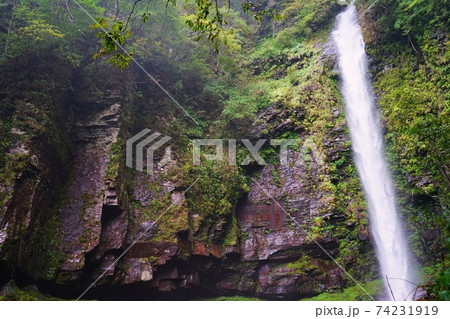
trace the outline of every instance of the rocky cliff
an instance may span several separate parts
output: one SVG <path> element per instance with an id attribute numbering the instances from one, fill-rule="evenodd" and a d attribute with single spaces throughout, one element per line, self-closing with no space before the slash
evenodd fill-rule
<path id="1" fill-rule="evenodd" d="M 118 72 L 99 63 L 89 67 L 73 70 L 73 87 L 61 101 L 49 100 L 47 116 L 59 114 L 61 126 L 46 135 L 57 119 L 40 122 L 32 134 L 22 126 L 12 126 L 13 141 L 4 175 L 10 174 L 2 185 L 3 203 L 2 223 L 3 281 L 11 274 L 18 277 L 19 282 L 33 280 L 52 293 L 73 298 L 103 273 L 101 278 L 85 297 L 96 298 L 180 298 L 194 292 L 198 295 L 241 295 L 287 299 L 305 297 L 346 286 L 350 280 L 332 259 L 337 259 L 358 274 L 374 272 L 376 268 L 367 228 L 364 206 L 343 208 L 332 183 L 339 176 L 346 176 L 345 169 L 350 169 L 353 179 L 355 173 L 350 160 L 349 140 L 342 114 L 342 106 L 334 100 L 326 110 L 334 124 L 323 135 L 320 148 L 305 157 L 303 147 L 312 137 L 303 127 L 292 125 L 293 136 L 303 141 L 295 150 L 289 150 L 289 165 L 281 166 L 275 162 L 264 167 L 251 169 L 253 178 L 233 196 L 227 193 L 229 204 L 221 216 L 196 203 L 204 188 L 193 189 L 195 196 L 186 191 L 190 174 L 195 174 L 188 160 L 177 154 L 162 170 L 156 166 L 153 176 L 124 167 L 124 140 L 132 134 L 130 127 L 142 127 L 148 124 L 133 116 L 131 109 L 133 88 L 115 80 Z M 291 123 L 292 119 L 306 117 L 304 107 L 300 104 L 287 113 L 280 104 L 265 115 L 256 130 L 266 130 L 263 134 L 270 135 L 273 131 L 287 131 L 278 123 Z M 235 168 L 222 167 L 218 170 L 212 165 L 202 178 L 211 178 L 210 174 L 238 174 Z M 217 181 L 231 186 L 236 182 L 233 178 L 219 175 Z M 361 203 L 361 190 L 354 194 L 349 189 L 346 195 Z M 372 262 L 353 268 L 359 258 L 371 258 Z M 17 108 L 12 116 L 21 116 Z M 162 218 L 157 216 L 169 208 Z M 124 296 L 135 289 L 139 292 Z M 100 80 L 105 77 L 109 78 L 108 83 Z M 330 167 L 336 161 L 343 164 Z M 351 235 L 341 234 L 343 229 Z M 11 96 L 17 103 L 19 97 Z M 123 124 L 131 120 L 133 124 Z"/>
<path id="2" fill-rule="evenodd" d="M 214 78 L 209 82 L 201 80 L 206 71 L 185 62 L 202 54 L 203 47 L 188 41 L 185 49 L 161 47 L 170 54 L 153 53 L 141 64 L 188 104 L 200 125 L 196 126 L 137 66 L 121 72 L 101 60 L 93 61 L 87 53 L 81 65 L 50 48 L 37 54 L 27 53 L 2 65 L 2 131 L 6 156 L 1 158 L 0 189 L 0 284 L 14 279 L 21 286 L 32 283 L 48 294 L 75 299 L 89 287 L 83 298 L 104 299 L 191 299 L 224 295 L 254 296 L 266 299 L 299 299 L 355 285 L 350 276 L 363 282 L 377 278 L 378 267 L 369 234 L 366 207 L 351 155 L 351 146 L 339 94 L 333 45 L 327 40 L 333 19 L 342 7 L 334 1 L 313 2 L 315 7 L 303 7 L 293 0 L 284 8 L 302 28 L 294 32 L 299 39 L 291 42 L 290 20 L 262 24 L 254 37 L 274 34 L 237 66 L 222 56 L 214 62 Z M 298 144 L 288 151 L 288 162 L 280 165 L 276 147 L 264 146 L 260 153 L 269 165 L 263 166 L 252 160 L 248 165 L 229 166 L 226 162 L 203 162 L 199 167 L 192 163 L 192 138 L 220 138 L 231 139 L 285 138 L 298 140 Z M 171 158 L 165 166 L 154 165 L 154 174 L 150 175 L 125 166 L 125 141 L 145 128 L 173 137 L 169 147 L 156 152 L 156 159 Z M 219 81 L 234 81 L 237 76 L 253 81 L 248 90 L 261 100 L 243 99 L 254 104 L 271 100 L 264 112 L 256 108 L 254 117 L 233 108 L 243 93 L 237 90 L 223 93 Z M 133 45 L 145 53 L 145 41 L 140 38 Z M 238 158 L 241 162 L 248 154 L 238 148 Z M 316 14 L 313 18 L 305 13 L 312 9 Z M 203 62 L 212 69 L 213 62 Z M 44 62 L 53 61 L 52 68 Z"/>

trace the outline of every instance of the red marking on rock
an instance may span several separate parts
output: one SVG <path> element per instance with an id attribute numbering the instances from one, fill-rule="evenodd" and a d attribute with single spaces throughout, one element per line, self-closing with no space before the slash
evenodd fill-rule
<path id="1" fill-rule="evenodd" d="M 238 210 L 238 219 L 240 223 L 247 227 L 258 228 L 263 228 L 278 229 L 283 227 L 283 222 L 288 216 L 284 209 L 276 203 L 268 204 L 253 204 L 248 202 L 241 206 Z"/>

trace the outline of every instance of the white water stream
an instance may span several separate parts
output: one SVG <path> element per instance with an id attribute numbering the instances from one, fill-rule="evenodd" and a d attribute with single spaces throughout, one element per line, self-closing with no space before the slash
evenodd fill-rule
<path id="1" fill-rule="evenodd" d="M 375 241 L 376 251 L 381 270 L 381 274 L 386 283 L 387 289 L 386 299 L 404 300 L 412 298 L 415 286 L 405 280 L 414 282 L 412 264 L 409 255 L 409 249 L 400 219 L 397 212 L 394 191 L 391 178 L 384 155 L 384 145 L 380 122 L 368 72 L 368 61 L 365 51 L 365 46 L 358 20 L 355 6 L 351 4 L 345 11 L 337 16 L 337 24 L 332 36 L 337 45 L 339 70 L 342 79 L 341 90 L 345 103 L 347 123 L 350 131 L 355 162 L 361 180 L 368 204 L 370 228 Z"/>

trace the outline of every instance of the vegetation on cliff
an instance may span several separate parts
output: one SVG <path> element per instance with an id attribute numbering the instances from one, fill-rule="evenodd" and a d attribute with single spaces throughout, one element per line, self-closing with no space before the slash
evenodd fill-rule
<path id="1" fill-rule="evenodd" d="M 450 186 L 449 172 L 450 144 L 449 110 L 450 111 L 448 86 L 450 82 L 448 28 L 448 18 L 447 1 L 424 1 L 389 0 L 378 2 L 370 12 L 363 18 L 364 32 L 368 55 L 373 59 L 372 66 L 375 87 L 379 95 L 378 102 L 381 108 L 386 130 L 386 139 L 390 164 L 395 173 L 403 215 L 410 229 L 410 236 L 414 251 L 421 263 L 439 270 L 431 281 L 435 280 L 434 288 L 430 289 L 431 298 L 448 299 L 448 280 L 449 252 L 446 246 L 449 236 L 448 228 L 449 220 L 450 199 L 448 190 Z M 363 9 L 369 5 L 371 1 L 363 1 Z M 441 295 L 436 292 L 437 285 L 442 289 Z"/>
<path id="2" fill-rule="evenodd" d="M 203 244 L 215 264 L 227 250 L 245 243 L 249 235 L 240 229 L 236 211 L 261 175 L 262 169 L 253 161 L 247 166 L 232 166 L 203 161 L 201 166 L 192 165 L 192 138 L 295 138 L 313 143 L 325 164 L 317 168 L 312 154 L 306 153 L 305 161 L 308 170 L 301 182 L 307 197 L 320 196 L 317 214 L 306 227 L 316 241 L 332 242 L 336 260 L 375 294 L 380 291 L 375 258 L 370 242 L 366 206 L 351 152 L 335 67 L 333 46 L 328 41 L 334 18 L 344 6 L 341 2 L 332 0 L 282 1 L 262 1 L 261 7 L 255 7 L 250 0 L 215 9 L 213 1 L 187 1 L 180 6 L 166 6 L 166 1 L 121 1 L 119 11 L 114 1 L 77 0 L 96 19 L 96 23 L 73 2 L 9 0 L 0 5 L 0 104 L 0 226 L 15 224 L 7 230 L 8 240 L 3 247 L 0 241 L 0 256 L 11 270 L 16 265 L 30 278 L 64 282 L 69 276 L 61 269 L 66 257 L 62 254 L 60 209 L 68 200 L 66 192 L 74 170 L 71 161 L 77 148 L 73 136 L 81 117 L 109 101 L 120 90 L 120 136 L 108 147 L 109 161 L 102 179 L 107 186 L 114 185 L 121 208 L 126 212 L 130 238 L 140 223 L 153 221 L 173 203 L 172 192 L 182 192 L 193 183 L 179 208 L 173 208 L 157 223 L 158 229 L 148 241 L 156 246 L 187 240 Z M 380 0 L 361 18 L 386 132 L 389 160 L 396 177 L 403 212 L 415 254 L 430 276 L 430 298 L 448 299 L 448 242 L 449 204 L 449 84 L 448 12 L 440 9 L 447 1 Z M 172 137 L 172 155 L 178 163 L 149 182 L 142 182 L 138 174 L 124 165 L 125 140 L 146 127 Z M 326 281 L 328 273 L 315 264 L 324 257 L 302 255 L 288 250 L 288 256 L 280 262 L 271 259 L 269 277 L 286 270 L 281 276 L 311 277 L 313 288 L 305 288 L 304 296 L 320 292 L 318 280 Z M 272 146 L 264 146 L 260 153 L 271 166 L 269 184 L 278 189 L 286 182 L 277 164 L 277 150 Z M 316 299 L 364 299 L 350 280 L 344 280 L 341 287 L 334 286 Z M 81 239 L 86 247 L 92 243 L 90 231 L 84 231 Z M 255 291 L 239 282 L 231 292 Z M 162 256 L 152 256 L 151 267 L 162 267 Z M 236 159 L 240 162 L 250 154 L 239 146 Z M 149 196 L 151 203 L 135 198 L 137 190 Z M 360 13 L 371 5 L 371 1 L 359 1 Z M 156 81 L 170 93 L 170 98 L 156 85 Z M 293 200 L 287 190 L 280 199 Z M 28 190 L 22 204 L 16 198 Z M 273 235 L 273 229 L 265 228 L 264 235 Z M 292 223 L 286 228 L 298 231 L 298 226 Z M 152 75 L 152 79 L 141 70 L 140 65 Z M 121 271 L 127 272 L 131 266 L 127 263 Z M 117 44 L 124 46 L 130 55 L 123 52 Z M 17 298 L 26 299 L 27 294 L 18 294 Z M 180 102 L 185 112 L 172 99 Z M 131 55 L 139 65 L 131 63 Z"/>

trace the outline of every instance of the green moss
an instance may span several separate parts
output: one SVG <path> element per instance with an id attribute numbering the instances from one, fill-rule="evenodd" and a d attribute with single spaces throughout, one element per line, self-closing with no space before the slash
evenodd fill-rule
<path id="1" fill-rule="evenodd" d="M 309 235 L 311 235 L 313 239 L 317 239 L 323 236 L 323 227 L 325 222 L 323 218 L 321 217 L 315 217 L 313 221 L 313 225 L 311 227 L 312 233 Z"/>
<path id="2" fill-rule="evenodd" d="M 23 250 L 22 255 L 18 261 L 20 263 L 26 262 L 26 264 L 22 266 L 37 278 L 41 278 L 49 280 L 54 279 L 59 269 L 64 256 L 60 250 L 61 236 L 62 238 L 61 222 L 57 214 L 51 216 L 47 219 L 33 225 L 31 233 L 21 245 Z"/>
<path id="3" fill-rule="evenodd" d="M 241 232 L 240 235 L 240 239 L 245 242 L 249 235 L 249 233 L 247 232 Z"/>
<path id="4" fill-rule="evenodd" d="M 304 275 L 308 272 L 319 268 L 313 263 L 313 259 L 306 255 L 301 256 L 297 261 L 289 263 L 286 266 L 290 272 L 290 273 L 295 274 L 300 274 Z"/>
<path id="5" fill-rule="evenodd" d="M 396 9 L 390 17 L 391 23 L 383 13 L 376 22 L 382 32 L 367 43 L 367 49 L 373 60 L 374 82 L 379 98 L 378 102 L 382 110 L 382 120 L 386 127 L 387 157 L 394 174 L 398 200 L 404 217 L 414 253 L 423 264 L 428 265 L 436 263 L 443 250 L 445 238 L 450 234 L 446 228 L 450 220 L 450 198 L 448 190 L 450 183 L 448 175 L 450 153 L 450 132 L 448 119 L 450 108 L 450 96 L 448 85 L 450 79 L 448 42 L 436 40 L 439 35 L 445 36 L 446 32 L 440 11 L 424 11 L 418 15 L 422 21 L 420 27 L 416 23 L 408 28 L 404 23 L 408 21 L 408 16 L 416 10 L 422 10 L 424 4 L 416 4 L 405 10 Z M 416 30 L 407 37 L 398 34 L 391 36 L 397 27 L 407 33 Z M 422 19 L 427 15 L 435 18 Z M 392 3 L 398 5 L 398 0 Z"/>
<path id="6" fill-rule="evenodd" d="M 204 301 L 262 301 L 262 299 L 254 298 L 254 297 L 236 296 L 221 296 L 223 297 L 219 297 L 208 299 L 201 299 Z"/>
<path id="7" fill-rule="evenodd" d="M 124 156 L 123 152 L 123 148 L 124 144 L 123 140 L 119 137 L 116 142 L 113 143 L 110 148 L 110 154 L 109 161 L 108 161 L 105 175 L 104 180 L 108 180 L 115 181 L 118 175 L 120 169 L 121 161 L 122 161 Z"/>
<path id="8" fill-rule="evenodd" d="M 396 62 L 398 66 L 379 75 L 376 86 L 382 93 L 379 103 L 383 110 L 383 115 L 387 120 L 386 124 L 389 131 L 387 137 L 391 163 L 395 165 L 396 169 L 404 173 L 408 173 L 412 178 L 420 178 L 427 174 L 433 182 L 406 188 L 412 193 L 421 193 L 430 195 L 438 194 L 444 201 L 447 206 L 449 202 L 446 190 L 449 184 L 448 178 L 442 173 L 446 168 L 446 160 L 450 157 L 449 150 L 450 131 L 447 119 L 450 112 L 449 97 L 443 94 L 443 89 L 439 82 L 450 80 L 449 76 L 433 74 L 426 65 L 420 65 L 418 70 L 413 72 L 416 62 L 413 58 L 405 54 L 401 54 Z M 399 182 L 405 186 L 406 182 L 401 180 Z"/>
<path id="9" fill-rule="evenodd" d="M 341 291 L 326 292 L 319 295 L 313 298 L 303 299 L 303 301 L 352 301 L 373 300 L 358 286 L 351 286 L 353 287 L 346 288 Z M 382 280 L 375 280 L 362 284 L 363 288 L 372 296 L 376 298 L 378 296 L 383 292 L 384 285 Z"/>
<path id="10" fill-rule="evenodd" d="M 40 292 L 33 286 L 25 287 L 21 289 L 17 287 L 14 283 L 10 282 L 5 287 L 6 292 L 0 297 L 0 301 L 57 301 L 64 300 L 57 298 L 48 296 Z"/>
<path id="11" fill-rule="evenodd" d="M 1 118 L 0 119 L 0 135 L 1 139 L 0 146 L 0 172 L 2 172 L 6 163 L 7 157 L 7 151 L 12 141 L 12 137 L 10 133 L 11 129 L 11 123 L 6 121 Z"/>
<path id="12" fill-rule="evenodd" d="M 232 219 L 229 228 L 226 233 L 226 236 L 223 243 L 224 246 L 233 246 L 238 244 L 239 234 L 239 227 L 238 222 L 235 216 L 233 214 Z"/>
<path id="13" fill-rule="evenodd" d="M 276 185 L 279 186 L 281 186 L 281 181 L 278 173 L 276 169 L 272 169 L 270 172 Z"/>
<path id="14" fill-rule="evenodd" d="M 186 198 L 190 213 L 198 216 L 196 223 L 198 227 L 190 227 L 193 235 L 201 239 L 211 240 L 210 237 L 220 223 L 225 225 L 221 227 L 222 231 L 219 235 L 222 243 L 226 236 L 226 229 L 234 229 L 227 226 L 233 223 L 235 206 L 242 193 L 248 189 L 246 182 L 236 166 L 230 166 L 225 162 L 218 162 L 206 161 L 199 166 L 193 166 L 190 164 L 186 164 L 183 169 L 187 178 L 187 185 L 192 185 L 191 189 L 186 194 Z"/>

